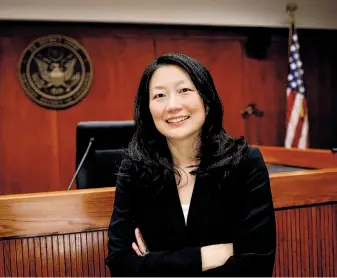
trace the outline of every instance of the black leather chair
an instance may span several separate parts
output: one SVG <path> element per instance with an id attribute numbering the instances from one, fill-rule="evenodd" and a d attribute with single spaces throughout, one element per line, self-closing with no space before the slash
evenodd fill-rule
<path id="1" fill-rule="evenodd" d="M 126 148 L 131 140 L 134 133 L 134 121 L 89 121 L 78 123 L 76 131 L 76 169 L 77 169 L 88 147 L 91 138 L 94 139 L 88 153 L 76 178 L 76 184 L 78 189 L 96 188 L 103 187 L 113 187 L 116 183 L 116 174 L 119 168 L 123 152 L 123 148 Z"/>

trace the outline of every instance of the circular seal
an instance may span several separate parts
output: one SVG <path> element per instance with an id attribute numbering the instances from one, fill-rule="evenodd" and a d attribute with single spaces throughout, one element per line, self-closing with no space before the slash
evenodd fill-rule
<path id="1" fill-rule="evenodd" d="M 33 41 L 24 51 L 20 60 L 20 71 L 19 75 L 21 86 L 28 97 L 41 106 L 54 109 L 63 109 L 74 105 L 81 101 L 87 94 L 92 82 L 93 73 L 91 60 L 84 48 L 75 40 L 65 36 L 57 35 L 48 35 L 50 36 L 41 37 Z"/>

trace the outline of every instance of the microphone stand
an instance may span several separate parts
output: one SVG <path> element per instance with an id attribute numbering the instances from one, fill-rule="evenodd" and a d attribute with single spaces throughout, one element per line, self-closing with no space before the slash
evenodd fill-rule
<path id="1" fill-rule="evenodd" d="M 80 170 L 88 154 L 92 144 L 93 144 L 94 140 L 94 138 L 91 138 L 90 140 L 87 148 L 77 169 L 69 185 L 67 190 L 70 190 Z"/>
<path id="2" fill-rule="evenodd" d="M 252 115 L 258 118 L 261 118 L 264 114 L 264 112 L 263 111 L 256 108 L 256 104 L 251 103 L 250 105 L 249 103 L 246 109 L 241 111 L 241 115 L 243 119 L 248 120 Z M 250 128 L 249 123 L 250 122 L 246 121 L 245 127 L 246 135 L 248 136 L 248 140 L 250 136 Z M 260 143 L 260 136 L 258 126 L 256 128 L 257 130 L 257 137 L 258 135 L 257 142 L 258 140 L 257 145 L 261 144 Z M 258 125 L 258 123 L 256 124 Z"/>

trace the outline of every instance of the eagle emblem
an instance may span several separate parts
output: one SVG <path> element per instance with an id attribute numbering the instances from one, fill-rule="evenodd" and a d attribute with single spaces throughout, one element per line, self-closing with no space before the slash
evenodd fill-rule
<path id="1" fill-rule="evenodd" d="M 32 78 L 35 83 L 37 87 L 46 89 L 54 87 L 55 89 L 50 90 L 51 94 L 55 95 L 65 93 L 63 91 L 70 92 L 73 86 L 77 85 L 80 80 L 80 73 L 78 72 L 74 74 L 74 70 L 76 62 L 77 62 L 75 58 L 72 59 L 63 63 L 51 62 L 46 61 L 35 58 L 34 60 L 37 65 L 39 72 L 33 74 Z"/>
<path id="2" fill-rule="evenodd" d="M 67 37 L 56 35 L 50 35 L 52 36 L 42 37 L 36 40 L 29 45 L 24 52 L 21 59 L 20 76 L 21 84 L 26 94 L 35 102 L 47 108 L 67 108 L 79 102 L 88 92 L 92 79 L 92 67 L 90 59 L 83 47 L 73 39 Z"/>

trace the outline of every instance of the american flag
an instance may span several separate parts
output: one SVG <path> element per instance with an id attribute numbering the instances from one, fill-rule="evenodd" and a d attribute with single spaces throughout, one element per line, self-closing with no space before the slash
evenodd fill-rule
<path id="1" fill-rule="evenodd" d="M 291 31 L 291 37 L 289 55 L 289 68 L 287 88 L 286 95 L 287 93 L 286 106 L 286 125 L 285 148 L 309 148 L 309 124 L 306 91 L 303 80 L 303 73 L 301 58 L 300 60 L 298 37 L 294 24 L 292 24 Z"/>

